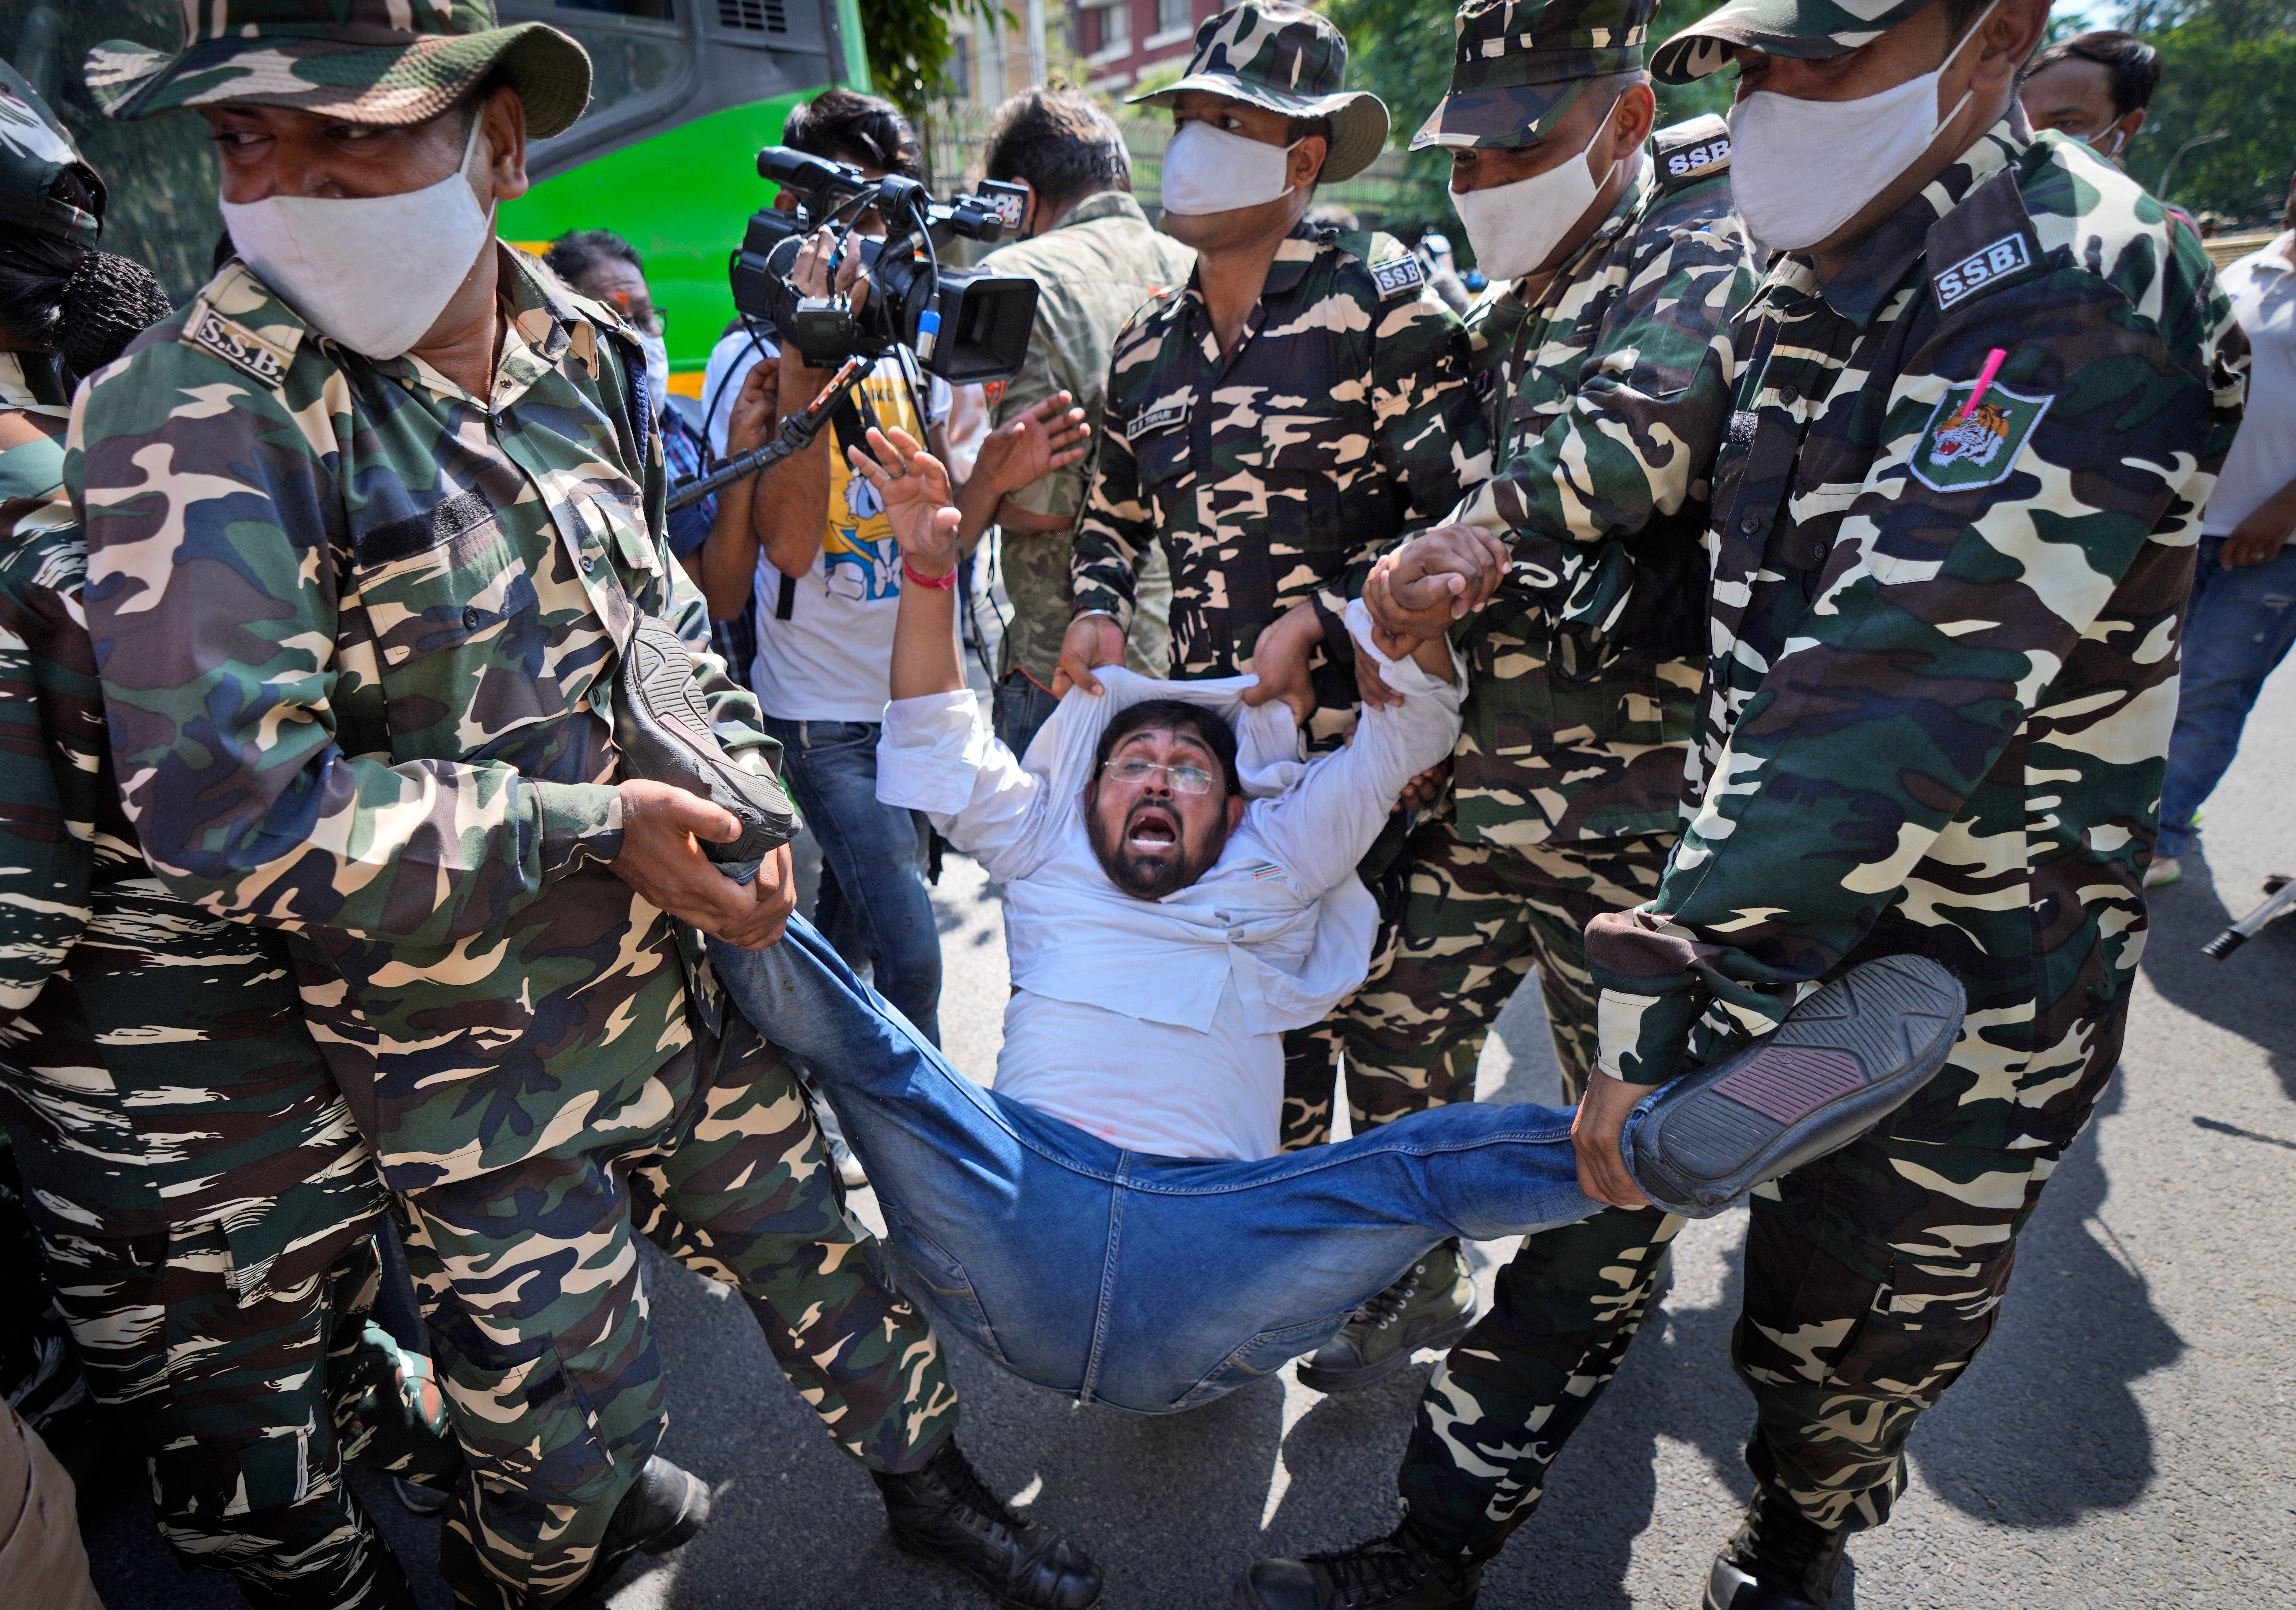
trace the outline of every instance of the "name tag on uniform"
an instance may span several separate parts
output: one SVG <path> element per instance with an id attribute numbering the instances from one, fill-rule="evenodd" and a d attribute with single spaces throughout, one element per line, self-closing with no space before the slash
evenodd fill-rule
<path id="1" fill-rule="evenodd" d="M 1144 436 L 1179 425 L 1185 421 L 1188 414 L 1189 404 L 1184 400 L 1164 404 L 1143 413 L 1127 423 L 1124 432 L 1128 444 L 1136 442 Z"/>
<path id="2" fill-rule="evenodd" d="M 1424 272 L 1417 257 L 1412 255 L 1406 255 L 1370 266 L 1376 287 L 1383 298 L 1390 298 L 1406 292 L 1416 292 L 1424 282 Z"/>
<path id="3" fill-rule="evenodd" d="M 1947 309 L 1986 286 L 2031 266 L 2031 257 L 2021 234 L 2009 234 L 1936 274 L 1933 280 L 1939 308 Z"/>

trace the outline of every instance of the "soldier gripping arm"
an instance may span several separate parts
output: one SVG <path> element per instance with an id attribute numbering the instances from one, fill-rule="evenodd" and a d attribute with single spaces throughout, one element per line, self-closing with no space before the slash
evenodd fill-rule
<path id="1" fill-rule="evenodd" d="M 2171 651 L 2183 585 L 2173 572 L 2126 593 L 2139 608 L 2106 609 L 2136 564 L 2184 560 L 2185 551 L 2147 541 L 2164 519 L 2202 496 L 2237 424 L 2243 344 L 2195 248 L 2165 262 L 2137 297 L 2083 267 L 2059 267 L 1916 324 L 1888 398 L 1857 397 L 1849 374 L 1832 395 L 1879 409 L 1880 449 L 1862 483 L 1843 487 L 1832 552 L 1805 584 L 1816 605 L 1726 729 L 1703 733 L 1705 790 L 1657 893 L 1643 910 L 1596 918 L 1588 930 L 1605 1071 L 1637 1085 L 1670 1077 L 1710 1001 L 1742 1028 L 1765 1028 L 1782 1018 L 1793 985 L 1819 977 L 1867 932 L 2014 741 L 2026 751 L 2015 783 L 2035 770 L 2062 772 L 2072 813 L 2086 775 L 2154 760 L 2089 749 L 2080 703 L 2036 707 L 2079 639 L 2107 639 L 2140 671 Z M 1726 446 L 1717 478 L 1718 572 L 1751 575 L 1773 524 L 1733 486 L 1766 473 Z M 1956 470 L 1946 426 L 1995 350 L 2006 354 L 1991 396 L 2000 464 Z M 1821 353 L 1804 369 L 1788 350 L 1791 324 L 1742 407 L 1775 408 L 1798 375 L 1826 381 Z M 1824 464 L 1805 458 L 1791 485 L 1800 505 L 1823 509 Z M 2172 678 L 2142 691 L 2093 689 L 2096 707 L 2175 697 Z M 1734 639 L 1745 600 L 1718 594 L 1716 631 Z M 2128 829 L 2103 821 L 2087 826 L 2102 848 L 2127 839 Z M 1822 515 L 1811 512 L 1792 535 L 1805 541 Z M 2092 911 L 2065 919 L 2112 923 Z"/>

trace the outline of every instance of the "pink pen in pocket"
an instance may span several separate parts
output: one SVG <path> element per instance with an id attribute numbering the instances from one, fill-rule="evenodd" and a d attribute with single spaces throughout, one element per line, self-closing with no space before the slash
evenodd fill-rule
<path id="1" fill-rule="evenodd" d="M 1989 351 L 1971 395 L 1961 409 L 1948 421 L 1946 429 L 1950 429 L 1962 424 L 1971 417 L 1997 376 L 2007 356 L 2005 349 L 1996 348 Z"/>

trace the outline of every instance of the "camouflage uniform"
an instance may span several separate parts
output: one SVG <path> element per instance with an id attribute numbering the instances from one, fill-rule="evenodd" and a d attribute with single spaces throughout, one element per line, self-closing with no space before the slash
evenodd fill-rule
<path id="1" fill-rule="evenodd" d="M 1129 192 L 1111 190 L 1083 198 L 1054 228 L 1035 238 L 1000 248 L 982 261 L 983 270 L 1025 276 L 1039 285 L 1037 323 L 1021 372 L 996 389 L 992 418 L 998 426 L 1064 389 L 1083 410 L 1096 442 L 1112 347 L 1124 323 L 1151 297 L 1189 278 L 1196 254 L 1152 227 Z M 1071 533 L 1004 530 L 1000 535 L 1004 581 L 1013 615 L 1003 642 L 1000 673 L 1020 666 L 1049 689 L 1072 611 Z M 1091 460 L 1052 473 L 1010 494 L 1007 501 L 1033 513 L 1073 522 L 1086 505 Z M 1160 676 L 1169 658 L 1167 601 L 1161 609 L 1141 607 L 1128 633 L 1127 662 L 1143 674 Z M 1144 575 L 1136 587 L 1144 606 L 1150 586 Z"/>
<path id="2" fill-rule="evenodd" d="M 701 600 L 657 539 L 665 477 L 636 350 L 604 309 L 567 296 L 529 259 L 500 252 L 507 326 L 491 395 L 483 404 L 413 357 L 371 362 L 318 335 L 235 262 L 80 392 L 67 473 L 89 531 L 88 606 L 125 805 L 163 883 L 206 912 L 284 932 L 313 1033 L 400 1203 L 447 1405 L 475 1469 L 449 1511 L 441 1567 L 464 1602 L 548 1603 L 578 1585 L 618 1499 L 662 1435 L 661 1377 L 639 1286 L 633 1230 L 751 1300 L 782 1363 L 841 1447 L 879 1467 L 915 1468 L 953 1427 L 956 1410 L 932 1334 L 883 1279 L 869 1240 L 844 1217 L 817 1130 L 789 1067 L 722 1005 L 695 935 L 641 900 L 610 869 L 621 843 L 610 684 L 636 610 L 669 614 L 693 642 L 706 642 Z M 706 654 L 701 673 L 721 737 L 750 764 L 771 764 L 753 700 Z"/>
<path id="3" fill-rule="evenodd" d="M 1361 993 L 1342 1009 L 1351 1114 L 1357 1129 L 1472 1094 L 1477 1061 L 1490 1025 L 1536 963 L 1568 1101 L 1575 1101 L 1594 1058 L 1595 1014 L 1581 935 L 1595 914 L 1637 904 L 1653 891 L 1676 827 L 1682 759 L 1702 673 L 1682 633 L 1663 645 L 1628 621 L 1599 649 L 1557 636 L 1546 608 L 1512 584 L 1464 633 L 1475 674 L 1454 764 L 1452 807 L 1421 819 L 1397 870 L 1404 898 L 1392 950 Z M 1496 476 L 1469 494 L 1451 518 L 1496 532 L 1518 547 L 1517 571 L 1544 577 L 1557 550 L 1637 564 L 1644 587 L 1695 595 L 1709 462 L 1728 406 L 1711 339 L 1752 293 L 1755 264 L 1729 200 L 1726 128 L 1709 117 L 1659 133 L 1627 194 L 1530 307 L 1514 285 L 1482 301 L 1470 322 L 1477 364 L 1496 378 L 1488 405 Z M 1328 1124 L 1328 1114 L 1286 1113 L 1294 1124 Z"/>
<path id="4" fill-rule="evenodd" d="M 92 645 L 81 622 L 84 546 L 60 485 L 62 449 L 43 440 L 0 454 L 0 500 L 41 499 L 0 535 L 0 894 L 10 939 L 0 953 L 0 1100 L 52 1281 L 94 1393 L 150 1458 L 160 1529 L 186 1564 L 230 1572 L 256 1606 L 409 1606 L 415 1603 L 398 1562 L 343 1483 L 346 1461 L 445 1486 L 463 1465 L 420 1355 L 406 1355 L 366 1318 L 376 1280 L 373 1237 L 387 1196 L 299 1014 L 281 938 L 201 913 L 149 878 L 114 787 Z M 62 392 L 44 360 L 0 354 L 0 405 L 62 419 Z"/>
<path id="5" fill-rule="evenodd" d="M 2130 181 L 2060 136 L 2021 143 L 2005 119 L 1885 223 L 1830 282 L 1785 256 L 1727 333 L 1734 413 L 1714 477 L 1710 652 L 1685 836 L 1648 911 L 1599 918 L 1589 933 L 1604 1070 L 1644 1083 L 1777 1020 L 1800 989 L 1876 954 L 1923 952 L 1954 968 L 1971 998 L 1964 1034 L 1939 1079 L 1862 1141 L 1756 1191 L 1733 1361 L 1758 1403 L 1747 1462 L 1816 1525 L 1850 1532 L 1882 1524 L 1902 1485 L 1906 1437 L 1992 1332 L 2022 1225 L 2114 1069 L 2146 920 L 2140 880 L 2154 840 L 2197 515 L 2238 421 L 2246 347 L 2198 244 Z M 1488 1554 L 1522 1515 L 1566 1431 L 1529 1418 L 1548 1395 L 1536 1332 L 1455 1355 L 1430 1387 L 1401 1479 L 1415 1520 L 1440 1539 Z M 1604 1293 L 1541 1321 L 1601 1336 L 1613 1322 Z M 1993 352 L 2007 356 L 1982 405 L 1956 425 Z"/>

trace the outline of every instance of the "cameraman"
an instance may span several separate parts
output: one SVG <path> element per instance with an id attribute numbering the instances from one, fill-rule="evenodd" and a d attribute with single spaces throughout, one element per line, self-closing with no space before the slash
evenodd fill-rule
<path id="1" fill-rule="evenodd" d="M 901 583 L 900 553 L 872 486 L 851 470 L 840 447 L 863 445 L 865 422 L 906 430 L 944 456 L 951 388 L 923 373 L 912 352 L 900 348 L 878 363 L 808 448 L 775 466 L 745 526 L 720 519 L 702 546 L 700 576 L 713 618 L 732 618 L 754 597 L 759 644 L 750 674 L 769 733 L 782 742 L 783 774 L 824 853 L 824 875 L 814 921 L 838 944 L 857 934 L 881 993 L 936 1044 L 941 966 L 939 935 L 924 877 L 926 830 L 922 815 L 877 801 L 875 760 Z M 890 102 L 835 88 L 795 109 L 784 126 L 783 143 L 806 154 L 853 166 L 868 180 L 922 176 L 914 134 Z M 705 417 L 713 455 L 726 456 L 727 419 L 752 370 L 768 358 L 778 364 L 777 407 L 781 419 L 801 411 L 832 379 L 758 327 L 742 327 L 720 340 L 704 373 Z M 1064 394 L 989 435 L 977 461 L 973 480 L 998 493 L 1081 458 Z M 824 228 L 801 253 L 791 281 L 807 297 L 828 292 L 833 233 Z M 849 251 L 836 266 L 836 290 L 861 300 L 867 294 L 858 254 Z M 882 238 L 887 225 L 873 208 L 855 219 L 854 233 Z M 1056 419 L 1066 437 L 1056 445 L 1039 421 Z M 802 198 L 784 191 L 775 206 L 794 211 Z"/>
<path id="2" fill-rule="evenodd" d="M 996 394 L 991 418 L 1007 422 L 1063 389 L 1074 396 L 1093 432 L 1098 431 L 1111 352 L 1124 323 L 1160 290 L 1185 284 L 1195 266 L 1195 251 L 1154 228 L 1131 194 L 1131 163 L 1115 122 L 1099 104 L 1078 90 L 1026 88 L 997 109 L 986 139 L 985 177 L 1025 184 L 1030 196 L 1013 242 L 988 254 L 983 270 L 1035 280 L 1040 297 L 1023 368 Z M 966 489 L 961 531 L 968 544 L 992 521 L 1002 528 L 1002 571 L 1013 614 L 1002 643 L 997 735 L 1019 754 L 1054 705 L 1049 692 L 1072 612 L 1071 535 L 1088 491 L 1086 463 L 1030 482 L 999 502 L 977 474 Z M 1160 674 L 1165 658 L 1168 583 L 1152 606 L 1141 608 L 1131 627 L 1128 663 L 1144 674 Z"/>

